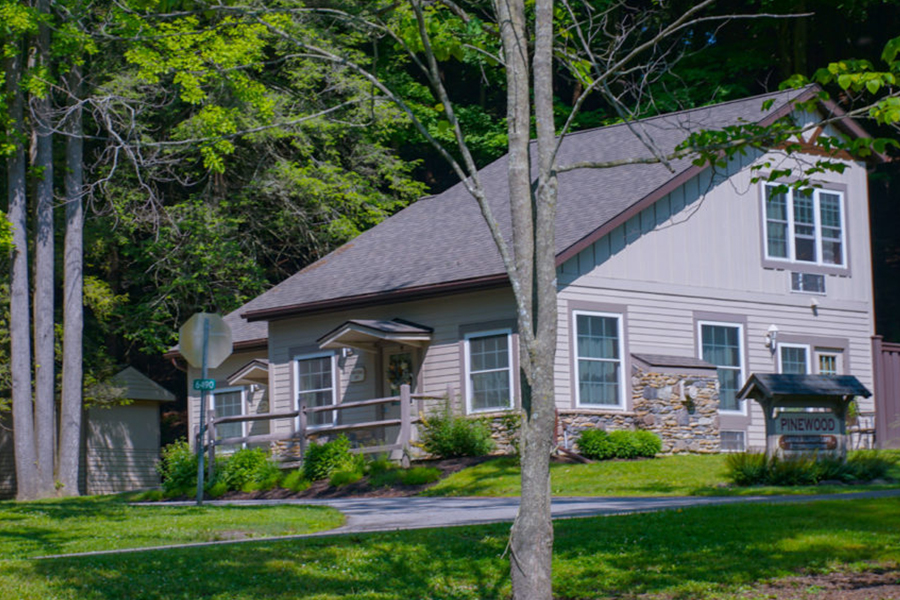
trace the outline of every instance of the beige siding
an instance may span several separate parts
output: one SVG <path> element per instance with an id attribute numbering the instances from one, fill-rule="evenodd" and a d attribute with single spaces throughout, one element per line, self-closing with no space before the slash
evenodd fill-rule
<path id="1" fill-rule="evenodd" d="M 765 268 L 762 263 L 763 223 L 760 184 L 752 184 L 746 164 L 734 164 L 727 182 L 699 179 L 689 182 L 570 261 L 560 269 L 560 333 L 556 371 L 559 408 L 570 408 L 573 404 L 570 374 L 572 370 L 569 303 L 589 302 L 625 305 L 627 353 L 639 353 L 699 356 L 695 312 L 721 313 L 745 320 L 745 373 L 778 371 L 775 356 L 763 345 L 766 332 L 772 324 L 780 329 L 779 335 L 842 339 L 848 343 L 849 371 L 871 390 L 873 386 L 870 336 L 874 333 L 866 176 L 863 166 L 854 164 L 842 174 L 828 174 L 823 181 L 847 187 L 844 201 L 850 270 L 841 275 L 826 275 L 826 295 L 810 295 L 790 292 L 790 268 L 803 272 L 801 265 L 785 265 L 785 269 Z M 763 423 L 757 406 L 752 407 L 748 444 L 763 445 Z M 871 410 L 871 400 L 864 402 L 863 410 Z M 730 429 L 727 418 L 723 418 L 723 428 Z"/>
<path id="2" fill-rule="evenodd" d="M 160 484 L 155 468 L 159 453 L 159 404 L 155 402 L 135 402 L 129 405 L 90 409 L 88 413 L 86 450 L 87 494 L 107 494 L 138 489 L 153 488 Z"/>

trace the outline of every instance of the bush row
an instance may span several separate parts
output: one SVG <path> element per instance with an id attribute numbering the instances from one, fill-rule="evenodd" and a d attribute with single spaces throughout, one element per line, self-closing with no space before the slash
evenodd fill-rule
<path id="1" fill-rule="evenodd" d="M 835 457 L 819 457 L 813 454 L 784 458 L 774 456 L 770 458 L 763 453 L 738 453 L 728 455 L 726 462 L 729 479 L 738 486 L 765 485 L 780 486 L 794 486 L 815 485 L 825 481 L 837 481 L 845 483 L 866 482 L 885 477 L 894 462 L 892 458 L 881 454 L 876 451 L 858 451 L 850 454 L 849 458 L 845 461 Z"/>
<path id="2" fill-rule="evenodd" d="M 309 445 L 302 468 L 288 472 L 281 471 L 263 449 L 241 449 L 229 456 L 217 458 L 214 478 L 205 483 L 205 490 L 211 497 L 218 497 L 230 491 L 250 492 L 278 487 L 294 491 L 301 491 L 309 487 L 312 481 L 328 479 L 332 486 L 347 485 L 369 475 L 371 484 L 377 487 L 400 484 L 407 485 L 420 485 L 436 481 L 441 476 L 438 469 L 422 467 L 403 469 L 386 458 L 366 461 L 363 456 L 350 453 L 350 443 L 344 435 L 326 443 Z M 165 447 L 156 468 L 162 479 L 163 497 L 174 497 L 194 494 L 197 486 L 197 457 L 186 441 L 181 440 Z"/>
<path id="3" fill-rule="evenodd" d="M 625 459 L 630 459 L 642 457 L 652 458 L 661 451 L 662 445 L 659 436 L 651 432 L 643 430 L 630 431 L 620 430 L 609 432 L 599 429 L 590 429 L 582 432 L 577 444 L 580 453 L 587 458 L 595 460 L 604 460 L 616 458 Z"/>

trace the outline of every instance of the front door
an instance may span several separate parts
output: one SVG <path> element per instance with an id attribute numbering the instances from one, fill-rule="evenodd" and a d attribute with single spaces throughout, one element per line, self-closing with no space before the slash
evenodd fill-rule
<path id="1" fill-rule="evenodd" d="M 416 374 L 415 354 L 413 350 L 395 347 L 386 349 L 383 353 L 383 394 L 387 397 L 400 396 L 400 386 L 404 384 L 410 384 L 411 392 L 415 392 Z M 383 406 L 381 419 L 400 419 L 399 401 Z"/>

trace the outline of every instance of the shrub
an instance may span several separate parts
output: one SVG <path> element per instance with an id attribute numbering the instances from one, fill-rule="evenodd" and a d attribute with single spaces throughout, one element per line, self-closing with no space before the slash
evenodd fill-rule
<path id="1" fill-rule="evenodd" d="M 219 479 L 218 481 L 207 487 L 206 491 L 209 496 L 213 498 L 218 498 L 224 495 L 228 491 L 228 487 L 224 480 Z"/>
<path id="2" fill-rule="evenodd" d="M 161 460 L 157 464 L 156 468 L 162 479 L 163 492 L 166 497 L 171 497 L 189 494 L 197 488 L 197 458 L 186 440 L 182 439 L 163 447 Z"/>
<path id="3" fill-rule="evenodd" d="M 746 452 L 736 453 L 728 454 L 725 461 L 729 479 L 738 486 L 744 486 L 757 485 L 763 483 L 766 479 L 768 468 L 768 460 L 764 453 Z"/>
<path id="4" fill-rule="evenodd" d="M 328 478 L 333 472 L 346 469 L 354 465 L 354 459 L 350 451 L 350 442 L 346 436 L 340 435 L 335 439 L 323 444 L 319 444 L 314 442 L 307 447 L 303 467 L 305 476 L 310 482 Z"/>
<path id="5" fill-rule="evenodd" d="M 299 492 L 309 488 L 311 484 L 309 480 L 305 478 L 302 470 L 296 469 L 284 476 L 280 483 L 281 487 L 294 492 Z"/>
<path id="6" fill-rule="evenodd" d="M 644 430 L 638 430 L 634 432 L 634 442 L 638 452 L 638 456 L 650 458 L 655 457 L 662 449 L 662 442 L 660 437 L 656 434 L 652 432 Z"/>
<path id="7" fill-rule="evenodd" d="M 424 467 L 420 466 L 402 470 L 399 471 L 399 481 L 405 485 L 423 485 L 434 482 L 440 479 L 441 473 L 439 469 L 432 467 Z"/>
<path id="8" fill-rule="evenodd" d="M 609 435 L 605 430 L 599 429 L 589 429 L 582 432 L 577 444 L 580 453 L 587 458 L 595 460 L 605 460 L 614 457 L 613 448 L 609 440 Z"/>
<path id="9" fill-rule="evenodd" d="M 423 420 L 424 425 L 421 442 L 422 447 L 431 455 L 441 458 L 448 458 L 468 456 L 481 456 L 489 454 L 494 448 L 494 442 L 491 436 L 491 430 L 489 425 L 483 421 L 453 415 L 448 412 L 443 415 L 433 416 Z"/>
<path id="10" fill-rule="evenodd" d="M 856 480 L 863 481 L 870 481 L 876 479 L 882 479 L 886 477 L 888 472 L 896 460 L 876 451 L 856 451 L 850 455 L 847 465 Z"/>
<path id="11" fill-rule="evenodd" d="M 280 472 L 277 466 L 270 460 L 267 452 L 261 449 L 240 449 L 227 459 L 224 466 L 221 470 L 221 479 L 228 490 L 254 491 L 260 489 L 270 489 L 274 487 L 280 477 Z"/>
<path id="12" fill-rule="evenodd" d="M 331 486 L 338 487 L 356 482 L 363 478 L 364 474 L 361 470 L 354 468 L 347 468 L 332 472 L 329 478 L 329 482 Z"/>
<path id="13" fill-rule="evenodd" d="M 799 486 L 814 485 L 818 482 L 817 475 L 819 471 L 815 455 L 803 455 L 784 459 L 774 457 L 769 461 L 767 477 L 765 483 L 776 486 Z"/>
<path id="14" fill-rule="evenodd" d="M 590 429 L 583 432 L 578 441 L 578 447 L 581 454 L 588 458 L 596 460 L 604 460 L 613 458 L 630 459 L 640 457 L 652 458 L 661 450 L 662 444 L 659 436 L 651 432 L 640 430 L 634 431 L 620 430 L 609 433 L 600 429 Z"/>

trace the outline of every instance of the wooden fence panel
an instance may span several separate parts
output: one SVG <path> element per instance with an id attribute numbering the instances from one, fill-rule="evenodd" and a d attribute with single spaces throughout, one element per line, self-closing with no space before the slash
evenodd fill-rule
<path id="1" fill-rule="evenodd" d="M 875 404 L 876 410 L 875 425 L 876 446 L 881 449 L 900 448 L 900 344 L 884 342 L 881 336 L 874 336 L 873 341 L 873 358 L 875 369 Z"/>

